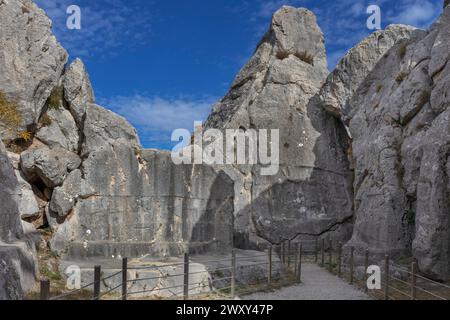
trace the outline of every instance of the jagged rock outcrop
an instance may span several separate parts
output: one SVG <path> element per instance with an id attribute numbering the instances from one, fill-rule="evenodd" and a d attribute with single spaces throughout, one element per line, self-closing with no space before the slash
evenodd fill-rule
<path id="1" fill-rule="evenodd" d="M 237 76 L 228 94 L 215 106 L 205 125 L 206 128 L 243 130 L 256 129 L 280 129 L 279 153 L 280 169 L 275 175 L 261 176 L 260 166 L 236 166 L 237 173 L 232 175 L 240 190 L 236 190 L 236 245 L 246 248 L 260 242 L 251 235 L 255 234 L 272 243 L 277 243 L 284 239 L 291 239 L 299 235 L 318 235 L 331 229 L 351 218 L 351 174 L 341 141 L 334 137 L 345 136 L 345 129 L 338 121 L 317 108 L 310 108 L 308 102 L 320 89 L 328 74 L 323 35 L 311 11 L 284 6 L 274 14 L 270 28 L 259 45 L 254 55 Z"/>
<path id="2" fill-rule="evenodd" d="M 356 219 L 353 236 L 349 244 L 361 249 L 367 247 L 376 252 L 383 253 L 388 252 L 395 256 L 408 256 L 412 253 L 418 261 L 420 270 L 432 277 L 445 280 L 450 278 L 450 178 L 449 165 L 450 147 L 450 111 L 449 107 L 450 73 L 449 57 L 450 29 L 450 9 L 448 6 L 439 21 L 427 32 L 418 33 L 412 39 L 398 43 L 390 50 L 365 80 L 349 103 L 350 131 L 353 137 L 353 151 L 355 162 L 355 206 Z"/>
<path id="3" fill-rule="evenodd" d="M 367 248 L 376 253 L 390 252 L 394 257 L 414 254 L 422 271 L 437 279 L 449 279 L 449 170 L 449 84 L 449 8 L 428 33 L 404 26 L 392 26 L 373 34 L 349 51 L 332 74 L 328 74 L 323 36 L 313 14 L 309 10 L 283 7 L 274 14 L 271 25 L 252 58 L 236 77 L 229 92 L 214 108 L 204 128 L 239 129 L 244 133 L 260 129 L 280 129 L 280 168 L 274 175 L 262 176 L 263 165 L 175 165 L 168 152 L 142 149 L 135 129 L 123 118 L 96 104 L 88 74 L 82 60 L 76 59 L 64 70 L 67 55 L 51 34 L 49 18 L 29 0 L 0 0 L 0 92 L 18 105 L 23 121 L 18 129 L 30 132 L 31 141 L 5 149 L 0 141 L 0 298 L 19 298 L 34 280 L 35 260 L 29 233 L 34 233 L 34 227 L 50 227 L 54 233 L 47 245 L 65 259 L 136 257 L 149 254 L 154 257 L 179 255 L 189 249 L 191 253 L 226 251 L 235 246 L 245 249 L 262 247 L 282 240 L 315 236 L 327 236 L 356 246 L 359 252 Z M 1 139 L 9 142 L 16 136 L 0 127 Z"/>
<path id="4" fill-rule="evenodd" d="M 93 90 L 91 86 L 90 80 L 83 62 L 79 59 L 75 59 L 65 72 L 63 83 L 64 89 L 64 96 L 75 119 L 78 125 L 82 127 L 88 103 L 95 103 L 95 99 Z"/>
<path id="5" fill-rule="evenodd" d="M 346 112 L 343 112 L 343 108 L 347 106 L 347 102 L 353 95 L 360 85 L 378 62 L 381 57 L 398 41 L 402 39 L 408 39 L 416 29 L 410 26 L 396 25 L 390 25 L 384 30 L 380 30 L 373 33 L 355 46 L 341 59 L 336 67 L 327 79 L 319 94 L 321 105 L 331 114 L 339 118 L 345 118 Z"/>
<path id="6" fill-rule="evenodd" d="M 17 131 L 33 131 L 47 100 L 58 81 L 67 60 L 67 53 L 58 43 L 51 31 L 51 22 L 42 10 L 37 7 L 31 0 L 17 0 L 13 1 L 0 1 L 0 88 L 7 98 L 16 102 L 21 116 L 21 122 Z M 0 128 L 3 138 L 17 138 L 14 134 L 4 128 L 0 122 Z"/>
<path id="7" fill-rule="evenodd" d="M 410 36 L 413 28 L 402 26 L 391 26 L 384 31 L 376 32 L 352 49 L 342 60 L 335 71 L 327 77 L 327 70 L 323 37 L 312 13 L 307 10 L 283 7 L 274 14 L 270 30 L 259 45 L 253 57 L 236 78 L 229 93 L 214 108 L 206 123 L 206 128 L 231 129 L 280 129 L 280 170 L 278 174 L 268 177 L 260 177 L 258 167 L 235 166 L 237 170 L 225 169 L 235 182 L 236 230 L 243 238 L 241 246 L 248 247 L 252 232 L 273 243 L 299 236 L 314 235 L 319 236 L 329 231 L 333 231 L 337 240 L 345 240 L 350 235 L 353 198 L 351 189 L 352 175 L 346 153 L 350 143 L 343 123 L 329 114 L 339 117 L 344 105 L 380 58 L 398 39 Z"/>

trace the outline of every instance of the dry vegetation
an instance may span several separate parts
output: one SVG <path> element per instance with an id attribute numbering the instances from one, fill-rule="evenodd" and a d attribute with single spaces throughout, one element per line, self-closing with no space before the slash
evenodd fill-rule
<path id="1" fill-rule="evenodd" d="M 400 84 L 401 83 L 407 78 L 408 74 L 406 72 L 402 71 L 397 75 L 397 76 L 395 80 L 396 80 L 396 82 Z"/>
<path id="2" fill-rule="evenodd" d="M 53 89 L 53 90 L 47 101 L 47 105 L 49 109 L 59 109 L 60 106 L 63 100 L 63 90 L 62 86 L 58 86 Z"/>
<path id="3" fill-rule="evenodd" d="M 291 55 L 293 55 L 302 61 L 311 65 L 314 65 L 314 55 L 306 51 L 300 51 L 290 52 L 289 50 L 283 49 L 279 49 L 276 55 L 277 59 L 283 60 L 287 58 Z"/>
<path id="4" fill-rule="evenodd" d="M 431 93 L 429 90 L 423 89 L 421 92 L 420 96 L 418 98 L 417 102 L 417 106 L 418 108 L 422 108 L 424 106 L 429 102 L 431 97 Z"/>
<path id="5" fill-rule="evenodd" d="M 16 103 L 7 100 L 3 92 L 0 91 L 0 120 L 7 129 L 12 132 L 16 133 L 22 121 L 22 116 L 20 112 Z"/>
<path id="6" fill-rule="evenodd" d="M 402 59 L 404 58 L 407 52 L 407 47 L 406 43 L 402 43 L 399 48 L 398 51 L 399 58 Z"/>

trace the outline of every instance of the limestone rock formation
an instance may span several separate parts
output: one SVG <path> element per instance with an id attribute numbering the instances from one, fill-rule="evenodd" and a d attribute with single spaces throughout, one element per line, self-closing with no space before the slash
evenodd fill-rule
<path id="1" fill-rule="evenodd" d="M 450 10 L 448 6 L 439 21 L 427 32 L 420 33 L 408 41 L 402 41 L 394 46 L 374 69 L 359 88 L 350 103 L 350 131 L 353 137 L 353 151 L 355 162 L 355 208 L 356 218 L 353 236 L 350 244 L 360 248 L 367 247 L 378 253 L 390 252 L 393 256 L 409 256 L 411 251 L 419 263 L 420 270 L 437 279 L 450 279 L 450 207 L 449 198 L 450 190 L 449 167 L 450 124 L 449 113 L 450 67 L 448 63 Z"/>
<path id="2" fill-rule="evenodd" d="M 342 109 L 346 106 L 348 101 L 379 60 L 398 40 L 410 38 L 415 28 L 409 26 L 397 25 L 390 25 L 384 30 L 380 30 L 373 33 L 351 49 L 339 62 L 335 69 L 328 77 L 320 92 L 320 98 L 322 106 L 330 113 L 338 118 L 345 117 L 345 113 Z"/>
<path id="3" fill-rule="evenodd" d="M 51 31 L 51 22 L 42 10 L 37 7 L 31 0 L 16 0 L 12 1 L 0 1 L 0 88 L 7 98 L 17 103 L 22 119 L 18 131 L 33 131 L 47 100 L 57 83 L 67 60 L 67 53 L 57 42 Z M 4 131 L 2 135 L 6 138 L 16 138 L 8 131 Z M 3 131 L 2 123 L 0 125 L 0 130 Z"/>
<path id="4" fill-rule="evenodd" d="M 86 109 L 88 103 L 95 103 L 95 97 L 90 82 L 90 80 L 83 63 L 80 59 L 75 59 L 68 68 L 65 73 L 63 82 L 65 99 L 68 103 L 70 109 L 75 118 L 76 122 L 81 126 L 82 126 Z"/>
<path id="5" fill-rule="evenodd" d="M 36 272 L 35 256 L 35 249 L 32 243 L 26 240 L 20 218 L 18 202 L 21 197 L 20 187 L 11 162 L 8 157 L 3 143 L 0 141 L 0 227 L 0 300 L 9 299 L 18 299 L 22 298 L 24 293 L 31 288 L 34 284 Z"/>
<path id="6" fill-rule="evenodd" d="M 228 168 L 227 172 L 235 182 L 236 233 L 243 247 L 251 245 L 252 232 L 273 243 L 299 236 L 319 236 L 332 230 L 338 240 L 346 240 L 351 232 L 351 219 L 353 214 L 352 175 L 347 155 L 350 141 L 343 123 L 338 118 L 346 102 L 385 52 L 398 40 L 409 37 L 414 28 L 403 26 L 391 26 L 384 31 L 376 32 L 352 49 L 339 64 L 336 70 L 327 77 L 323 37 L 312 13 L 304 9 L 283 7 L 274 14 L 270 29 L 259 45 L 254 55 L 236 78 L 229 93 L 217 104 L 206 122 L 206 128 L 231 129 L 280 129 L 280 170 L 277 175 L 266 177 L 259 176 L 259 168 L 238 166 L 234 172 Z"/>
<path id="7" fill-rule="evenodd" d="M 123 118 L 96 104 L 88 74 L 82 61 L 77 59 L 64 69 L 68 55 L 51 34 L 49 18 L 29 0 L 0 0 L 0 93 L 18 106 L 22 121 L 17 130 L 30 132 L 29 140 L 15 145 L 15 134 L 0 125 L 1 140 L 8 142 L 8 151 L 0 144 L 0 299 L 20 298 L 34 282 L 36 260 L 34 256 L 35 227 L 49 227 L 53 233 L 47 245 L 65 259 L 179 256 L 188 249 L 191 253 L 229 252 L 231 248 L 258 249 L 285 239 L 326 236 L 356 246 L 359 252 L 367 248 L 380 255 L 389 252 L 395 257 L 412 256 L 418 259 L 420 270 L 437 279 L 450 278 L 449 138 L 450 28 L 450 6 L 428 33 L 398 24 L 376 32 L 350 50 L 330 75 L 327 68 L 324 40 L 314 15 L 309 10 L 283 7 L 274 14 L 269 30 L 259 44 L 254 55 L 237 76 L 229 92 L 214 108 L 204 128 L 233 129 L 247 133 L 251 130 L 280 129 L 280 164 L 277 174 L 266 176 L 261 173 L 262 165 L 175 165 L 168 152 L 142 149 L 136 130 Z"/>

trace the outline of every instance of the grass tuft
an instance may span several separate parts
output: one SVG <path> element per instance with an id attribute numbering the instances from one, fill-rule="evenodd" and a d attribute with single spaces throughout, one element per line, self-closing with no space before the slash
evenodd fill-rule
<path id="1" fill-rule="evenodd" d="M 22 116 L 20 112 L 16 103 L 7 100 L 3 92 L 0 91 L 0 120 L 6 127 L 9 131 L 13 132 L 17 132 L 18 129 L 22 121 Z"/>
<path id="2" fill-rule="evenodd" d="M 58 86 L 53 89 L 53 90 L 47 101 L 47 105 L 49 109 L 59 109 L 62 103 L 63 99 L 63 90 L 62 86 Z"/>

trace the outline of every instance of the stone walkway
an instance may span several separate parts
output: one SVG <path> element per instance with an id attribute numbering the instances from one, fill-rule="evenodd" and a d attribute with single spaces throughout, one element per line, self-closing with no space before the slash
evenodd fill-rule
<path id="1" fill-rule="evenodd" d="M 302 283 L 294 286 L 283 288 L 274 292 L 258 293 L 239 297 L 243 300 L 370 300 L 370 297 L 363 292 L 350 285 L 339 278 L 331 274 L 317 265 L 308 263 L 302 265 Z"/>

